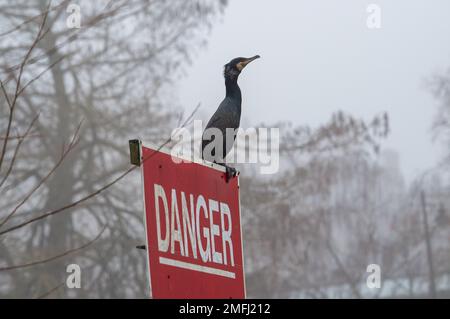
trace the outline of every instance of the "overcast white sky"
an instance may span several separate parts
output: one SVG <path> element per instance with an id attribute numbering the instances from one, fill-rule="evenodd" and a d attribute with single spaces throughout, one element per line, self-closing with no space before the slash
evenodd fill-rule
<path id="1" fill-rule="evenodd" d="M 382 146 L 399 151 L 402 170 L 408 181 L 421 171 L 436 163 L 442 152 L 442 146 L 432 143 L 430 128 L 437 104 L 425 86 L 426 79 L 450 66 L 450 0 L 394 0 L 374 1 L 352 0 L 282 0 L 278 1 L 260 0 L 231 0 L 224 16 L 213 28 L 210 34 L 207 47 L 195 57 L 193 65 L 187 69 L 187 75 L 179 80 L 178 87 L 180 101 L 189 111 L 200 101 L 202 105 L 202 114 L 207 118 L 214 112 L 224 96 L 224 85 L 222 75 L 223 65 L 234 57 L 259 55 L 263 58 L 248 66 L 241 75 L 239 83 L 243 92 L 243 125 L 247 127 L 262 122 L 268 123 L 285 120 L 298 124 L 318 125 L 328 120 L 333 112 L 339 109 L 367 119 L 380 112 L 388 111 L 391 121 L 391 136 Z M 366 9 L 369 3 L 377 3 L 381 8 L 381 29 L 368 29 L 366 25 L 367 14 Z"/>

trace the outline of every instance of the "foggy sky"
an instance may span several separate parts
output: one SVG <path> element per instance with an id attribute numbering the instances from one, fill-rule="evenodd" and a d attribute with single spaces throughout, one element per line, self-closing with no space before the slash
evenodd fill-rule
<path id="1" fill-rule="evenodd" d="M 239 83 L 243 92 L 242 126 L 247 127 L 263 122 L 269 124 L 277 121 L 288 120 L 296 124 L 306 124 L 315 126 L 328 121 L 333 111 L 340 109 L 367 120 L 384 110 L 389 113 L 392 131 L 388 140 L 383 143 L 382 148 L 392 148 L 399 152 L 402 171 L 408 180 L 436 163 L 442 154 L 442 145 L 432 143 L 431 124 L 438 105 L 426 87 L 426 79 L 450 66 L 450 0 L 398 0 L 394 1 L 328 0 L 301 1 L 231 0 L 221 21 L 215 24 L 208 38 L 207 47 L 199 52 L 193 59 L 193 64 L 186 69 L 186 75 L 178 80 L 179 103 L 191 111 L 200 101 L 202 106 L 201 116 L 205 121 L 213 113 L 224 96 L 223 65 L 234 57 L 259 55 L 263 58 L 249 65 L 241 75 Z M 381 29 L 368 29 L 366 25 L 367 14 L 366 9 L 369 3 L 377 3 L 381 8 Z"/>

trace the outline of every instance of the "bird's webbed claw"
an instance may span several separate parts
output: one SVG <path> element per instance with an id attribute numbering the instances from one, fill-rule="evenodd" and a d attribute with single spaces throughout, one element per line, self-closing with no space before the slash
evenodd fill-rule
<path id="1" fill-rule="evenodd" d="M 226 171 L 225 177 L 226 183 L 228 183 L 230 179 L 231 179 L 236 176 L 237 176 L 238 172 L 236 169 L 227 165 L 225 165 Z"/>

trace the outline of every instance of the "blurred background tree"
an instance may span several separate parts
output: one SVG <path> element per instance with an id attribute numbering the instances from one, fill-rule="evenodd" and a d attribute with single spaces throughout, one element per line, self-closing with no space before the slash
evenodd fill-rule
<path id="1" fill-rule="evenodd" d="M 128 139 L 136 138 L 156 142 L 167 139 L 179 116 L 171 91 L 171 82 L 204 42 L 210 25 L 222 13 L 227 1 L 161 1 L 157 0 L 81 1 L 57 1 L 38 0 L 34 1 L 2 1 L 0 5 L 0 75 L 8 94 L 13 95 L 21 63 L 38 31 L 44 15 L 48 11 L 42 35 L 24 67 L 23 83 L 42 75 L 30 84 L 17 101 L 13 119 L 14 136 L 24 132 L 34 117 L 40 114 L 28 137 L 24 139 L 7 180 L 0 188 L 0 220 L 4 218 L 44 177 L 60 159 L 64 145 L 68 145 L 78 125 L 82 122 L 76 145 L 50 177 L 0 230 L 16 224 L 45 212 L 63 207 L 101 188 L 129 166 Z M 141 200 L 135 197 L 140 181 L 135 175 L 126 178 L 93 198 L 54 216 L 2 236 L 0 243 L 1 263 L 18 264 L 63 252 L 83 244 L 106 226 L 105 232 L 95 244 L 76 256 L 70 256 L 37 266 L 0 272 L 0 295 L 12 297 L 38 297 L 59 286 L 50 296 L 61 297 L 67 296 L 112 298 L 125 297 L 145 297 L 147 289 L 144 252 L 135 250 L 135 246 L 144 242 Z M 83 289 L 64 290 L 60 285 L 64 282 L 66 265 L 77 262 L 83 269 Z M 68 10 L 70 3 L 79 7 L 81 28 L 68 28 L 67 20 L 73 18 L 74 11 Z M 5 99 L 2 95 L 0 113 L 2 134 L 6 131 L 8 115 Z M 6 149 L 5 162 L 12 160 L 17 141 L 11 139 Z M 0 177 L 6 176 L 8 166 L 3 164 Z"/>

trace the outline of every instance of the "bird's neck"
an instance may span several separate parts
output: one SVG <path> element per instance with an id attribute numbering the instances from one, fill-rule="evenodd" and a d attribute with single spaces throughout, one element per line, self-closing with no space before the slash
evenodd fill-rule
<path id="1" fill-rule="evenodd" d="M 241 91 L 237 83 L 237 77 L 235 78 L 226 77 L 225 79 L 226 93 L 226 97 L 228 97 L 232 98 L 236 100 L 240 103 L 242 99 L 241 92 Z"/>

